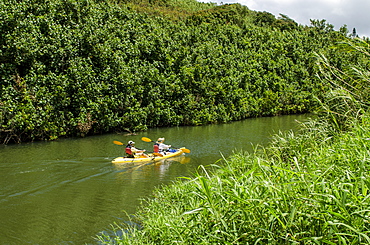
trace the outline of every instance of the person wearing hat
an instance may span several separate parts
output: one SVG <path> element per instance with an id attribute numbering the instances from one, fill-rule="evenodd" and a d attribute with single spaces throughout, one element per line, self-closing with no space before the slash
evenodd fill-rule
<path id="1" fill-rule="evenodd" d="M 128 158 L 135 158 L 135 155 L 146 155 L 144 154 L 145 150 L 140 150 L 135 147 L 135 142 L 133 141 L 129 141 L 125 149 L 125 151 L 127 155 Z"/>
<path id="2" fill-rule="evenodd" d="M 157 153 L 163 154 L 165 155 L 167 151 L 168 151 L 170 147 L 171 149 L 171 145 L 168 145 L 164 144 L 165 138 L 158 138 L 155 144 L 154 145 L 154 152 Z"/>

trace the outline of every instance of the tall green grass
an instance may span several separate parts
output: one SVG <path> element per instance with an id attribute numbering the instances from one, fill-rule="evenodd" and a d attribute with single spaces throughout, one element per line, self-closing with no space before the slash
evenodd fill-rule
<path id="1" fill-rule="evenodd" d="M 337 131 L 346 130 L 351 127 L 353 120 L 358 120 L 369 109 L 370 103 L 370 53 L 370 44 L 369 39 L 365 40 L 356 38 L 350 42 L 341 43 L 334 48 L 345 56 L 351 55 L 350 63 L 341 64 L 342 67 L 335 66 L 335 62 L 327 59 L 324 54 L 317 54 L 317 63 L 320 70 L 318 76 L 323 83 L 329 85 L 331 88 L 321 100 L 320 98 L 321 105 L 318 109 L 321 119 L 329 122 L 329 126 Z"/>

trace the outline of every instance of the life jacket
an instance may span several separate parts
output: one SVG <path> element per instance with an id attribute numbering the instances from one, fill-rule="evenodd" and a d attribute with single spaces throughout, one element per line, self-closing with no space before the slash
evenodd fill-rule
<path id="1" fill-rule="evenodd" d="M 155 153 L 159 153 L 159 144 L 157 143 L 155 143 L 153 147 L 153 149 Z"/>
<path id="2" fill-rule="evenodd" d="M 125 149 L 126 154 L 130 155 L 134 155 L 133 154 L 131 150 L 131 145 L 127 145 Z"/>

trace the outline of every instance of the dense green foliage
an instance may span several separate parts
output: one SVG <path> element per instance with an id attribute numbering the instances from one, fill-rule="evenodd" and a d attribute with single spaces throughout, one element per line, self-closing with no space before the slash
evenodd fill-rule
<path id="1" fill-rule="evenodd" d="M 270 116 L 282 114 L 303 113 L 312 110 L 315 105 L 314 95 L 320 97 L 325 90 L 320 80 L 314 77 L 316 70 L 312 53 L 326 50 L 336 65 L 341 65 L 343 57 L 327 48 L 339 40 L 346 38 L 345 32 L 336 32 L 324 21 L 315 21 L 311 27 L 302 27 L 284 15 L 277 19 L 269 13 L 250 11 L 247 7 L 237 4 L 217 6 L 206 3 L 171 1 L 37 0 L 6 0 L 0 2 L 0 143 L 47 139 L 127 130 L 136 131 L 158 126 L 195 125 L 225 122 L 259 116 Z M 146 13 L 146 9 L 157 9 L 151 13 Z"/>
<path id="2" fill-rule="evenodd" d="M 320 55 L 320 79 L 330 87 L 325 94 L 318 111 L 320 115 L 317 119 L 302 123 L 301 131 L 297 134 L 290 132 L 276 135 L 268 147 L 256 149 L 254 153 L 236 153 L 228 159 L 223 160 L 207 169 L 203 165 L 195 177 L 186 181 L 178 181 L 172 185 L 163 187 L 155 192 L 153 197 L 144 202 L 137 216 L 141 229 L 130 226 L 126 227 L 130 232 L 116 237 L 99 237 L 103 244 L 172 244 L 176 243 L 189 244 L 370 244 L 370 162 L 369 158 L 370 146 L 370 118 L 368 101 L 370 45 L 360 40 L 355 40 L 342 45 L 340 49 L 357 53 L 356 61 L 339 68 L 330 64 L 324 55 Z"/>

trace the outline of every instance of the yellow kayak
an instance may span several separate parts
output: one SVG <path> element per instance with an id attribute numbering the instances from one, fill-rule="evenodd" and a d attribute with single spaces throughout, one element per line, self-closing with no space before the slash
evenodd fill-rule
<path id="1" fill-rule="evenodd" d="M 118 157 L 113 160 L 112 163 L 116 164 L 121 163 L 137 163 L 152 162 L 156 162 L 161 160 L 170 158 L 182 155 L 185 152 L 182 150 L 187 150 L 184 148 L 179 148 L 181 149 L 177 149 L 177 151 L 173 152 L 166 152 L 166 154 L 165 155 L 159 154 L 158 153 L 154 155 L 155 154 L 148 154 L 148 156 L 143 156 L 145 155 L 139 156 L 135 156 L 135 158 Z"/>

